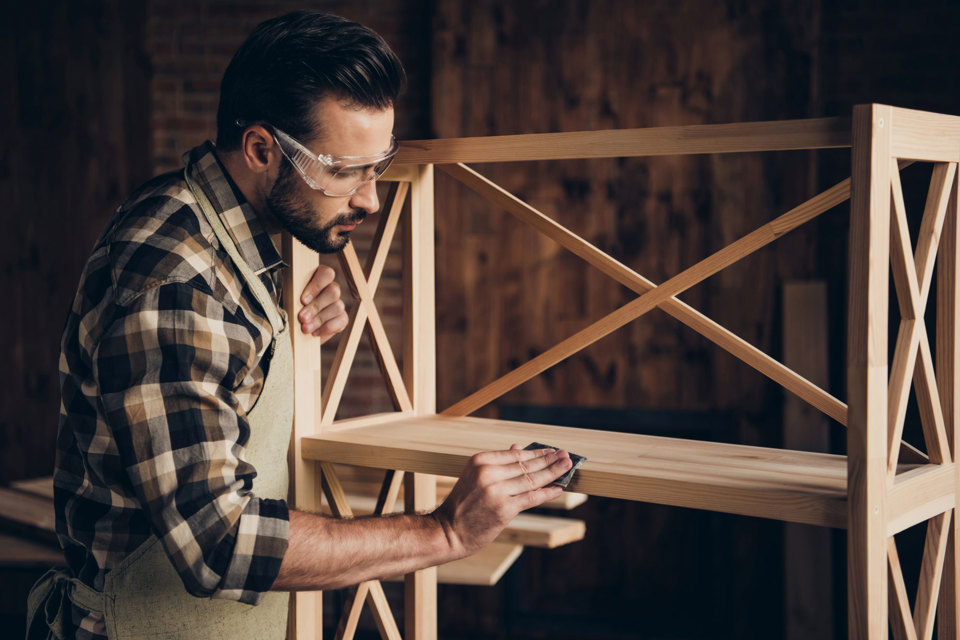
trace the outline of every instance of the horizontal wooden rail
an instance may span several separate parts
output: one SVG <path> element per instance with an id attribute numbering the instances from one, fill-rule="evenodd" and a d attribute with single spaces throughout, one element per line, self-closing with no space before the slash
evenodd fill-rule
<path id="1" fill-rule="evenodd" d="M 821 118 L 797 120 L 572 132 L 406 141 L 402 142 L 396 160 L 397 164 L 440 164 L 650 156 L 775 151 L 850 147 L 851 142 L 849 118 Z"/>

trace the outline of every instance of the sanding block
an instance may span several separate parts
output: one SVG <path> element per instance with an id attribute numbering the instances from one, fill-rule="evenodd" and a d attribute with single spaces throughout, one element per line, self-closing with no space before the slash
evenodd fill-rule
<path id="1" fill-rule="evenodd" d="M 576 471 L 587 459 L 582 456 L 568 452 L 572 463 L 571 467 L 568 471 L 551 483 L 565 488 L 569 485 Z M 560 448 L 535 442 L 528 445 L 523 449 L 527 450 L 548 449 L 558 450 Z"/>

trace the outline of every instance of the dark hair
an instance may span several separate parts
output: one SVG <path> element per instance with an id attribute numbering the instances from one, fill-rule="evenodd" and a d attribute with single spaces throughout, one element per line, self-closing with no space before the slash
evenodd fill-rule
<path id="1" fill-rule="evenodd" d="M 307 140 L 318 134 L 324 123 L 315 122 L 311 113 L 318 100 L 330 94 L 354 106 L 383 109 L 392 106 L 405 81 L 405 75 L 401 61 L 378 34 L 364 26 L 337 16 L 318 12 L 299 11 L 268 20 L 260 24 L 235 53 L 223 76 L 217 118 L 217 147 L 227 151 L 239 148 L 243 129 L 236 121 L 248 123 L 265 122 L 278 127 L 295 138 Z"/>

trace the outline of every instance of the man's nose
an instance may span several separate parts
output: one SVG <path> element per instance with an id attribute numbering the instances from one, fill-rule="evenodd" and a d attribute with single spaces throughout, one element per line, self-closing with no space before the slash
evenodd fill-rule
<path id="1" fill-rule="evenodd" d="M 351 197 L 350 202 L 351 207 L 364 210 L 371 214 L 376 213 L 379 209 L 380 204 L 378 199 L 375 180 L 366 181 Z"/>

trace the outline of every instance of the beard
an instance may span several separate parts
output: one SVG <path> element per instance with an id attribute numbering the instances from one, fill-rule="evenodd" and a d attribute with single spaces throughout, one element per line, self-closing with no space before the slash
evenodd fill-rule
<path id="1" fill-rule="evenodd" d="M 301 177 L 288 162 L 283 162 L 280 167 L 277 179 L 266 199 L 266 204 L 270 211 L 292 236 L 309 248 L 320 253 L 335 253 L 341 251 L 350 239 L 350 231 L 344 230 L 335 233 L 334 228 L 339 225 L 360 224 L 369 213 L 362 209 L 353 209 L 350 214 L 339 216 L 324 226 L 317 226 L 316 222 L 317 216 L 306 203 L 305 199 L 297 197 L 297 187 L 306 188 Z"/>

